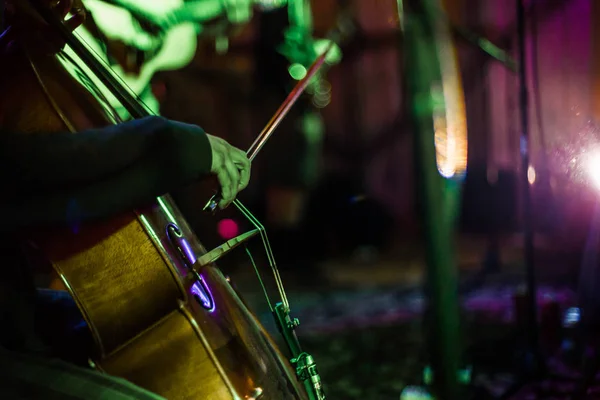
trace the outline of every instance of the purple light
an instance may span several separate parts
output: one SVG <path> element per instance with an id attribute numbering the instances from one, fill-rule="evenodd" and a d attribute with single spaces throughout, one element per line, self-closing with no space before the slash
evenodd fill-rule
<path id="1" fill-rule="evenodd" d="M 200 274 L 200 281 L 196 281 L 191 288 L 191 293 L 201 302 L 203 307 L 209 311 L 207 312 L 212 312 L 216 309 L 216 305 L 214 301 L 214 298 L 203 277 Z"/>
<path id="2" fill-rule="evenodd" d="M 186 254 L 185 255 L 191 264 L 193 264 L 197 261 L 197 257 L 196 257 L 194 252 L 189 244 L 185 238 L 183 238 L 179 241 L 182 247 L 182 251 Z"/>

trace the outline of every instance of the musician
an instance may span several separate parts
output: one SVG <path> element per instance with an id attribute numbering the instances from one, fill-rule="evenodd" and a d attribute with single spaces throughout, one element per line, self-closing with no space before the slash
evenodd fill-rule
<path id="1" fill-rule="evenodd" d="M 162 69 L 177 70 L 190 63 L 196 50 L 198 33 L 213 36 L 226 36 L 232 28 L 244 25 L 252 19 L 252 0 L 92 0 L 82 0 L 93 16 L 78 32 L 113 68 L 156 114 L 160 112 L 160 103 L 149 86 L 154 73 Z M 258 202 L 264 204 L 265 219 L 272 234 L 273 245 L 278 249 L 280 267 L 287 269 L 301 266 L 306 273 L 307 260 L 300 260 L 299 255 L 306 254 L 304 240 L 310 240 L 302 225 L 311 189 L 318 179 L 319 161 L 324 130 L 322 117 L 306 98 L 301 98 L 279 128 L 283 132 L 274 136 L 262 157 L 264 176 L 262 180 L 264 196 Z M 268 120 L 272 113 L 285 98 L 293 82 L 288 72 L 288 65 L 298 60 L 287 59 L 279 50 L 284 45 L 286 30 L 289 26 L 287 8 L 274 7 L 271 11 L 262 13 L 258 22 L 258 35 L 256 49 L 256 82 L 258 87 L 260 110 L 256 119 L 262 123 Z M 327 60 L 331 64 L 338 62 L 336 49 Z M 127 112 L 115 102 L 123 118 Z M 280 0 L 271 2 L 277 6 L 286 2 Z M 291 52 L 300 56 L 298 50 Z"/>
<path id="2" fill-rule="evenodd" d="M 277 249 L 279 265 L 282 270 L 293 270 L 301 273 L 294 277 L 296 282 L 303 278 L 310 284 L 314 284 L 314 280 L 319 272 L 310 261 L 307 250 L 313 247 L 310 243 L 312 236 L 303 225 L 305 220 L 310 195 L 320 176 L 321 147 L 325 132 L 324 122 L 318 110 L 311 104 L 312 99 L 305 95 L 296 104 L 279 129 L 283 131 L 271 139 L 270 145 L 265 148 L 264 158 L 266 166 L 261 183 L 265 183 L 265 219 L 272 233 L 272 246 Z M 275 108 L 286 96 L 294 82 L 287 69 L 290 64 L 312 59 L 318 55 L 318 43 L 330 42 L 326 40 L 314 41 L 314 54 L 310 54 L 313 46 L 296 46 L 292 43 L 286 43 L 286 34 L 290 26 L 288 9 L 274 9 L 261 15 L 258 28 L 258 40 L 256 46 L 256 80 L 259 84 L 261 96 L 269 109 Z M 340 61 L 334 57 L 339 53 L 331 51 L 327 58 L 328 65 Z M 287 55 L 282 54 L 281 47 L 288 48 Z"/>
<path id="3" fill-rule="evenodd" d="M 120 379 L 114 378 L 51 358 L 55 355 L 48 346 L 44 332 L 60 328 L 55 321 L 48 321 L 55 326 L 44 326 L 33 280 L 15 236 L 17 231 L 40 225 L 64 225 L 106 218 L 145 204 L 160 195 L 208 175 L 215 175 L 219 183 L 223 199 L 218 206 L 226 208 L 249 182 L 251 167 L 245 153 L 221 139 L 205 133 L 200 127 L 168 120 L 161 117 L 148 117 L 114 126 L 71 134 L 20 134 L 16 132 L 0 132 L 0 180 L 3 184 L 3 195 L 0 199 L 3 221 L 0 233 L 0 252 L 3 266 L 0 276 L 0 398 L 97 399 L 157 399 L 161 398 Z M 51 2 L 64 18 L 77 0 L 60 0 Z M 84 12 L 73 8 L 74 15 L 66 23 L 72 30 L 84 21 Z M 11 43 L 11 29 L 0 35 L 0 44 Z M 8 21 L 16 20 L 17 14 L 8 14 Z M 42 25 L 31 29 L 49 29 Z M 9 11 L 15 11 L 9 2 Z"/>
<path id="4" fill-rule="evenodd" d="M 194 1 L 174 0 L 81 0 L 89 14 L 87 20 L 76 32 L 92 51 L 98 55 L 150 109 L 155 114 L 160 114 L 160 103 L 152 91 L 151 83 L 155 74 L 160 71 L 182 69 L 191 62 L 196 52 L 199 34 L 219 36 L 225 35 L 234 27 L 246 23 L 252 17 L 252 0 L 198 0 Z M 127 119 L 128 115 L 126 111 L 109 92 L 104 92 L 123 119 Z"/>

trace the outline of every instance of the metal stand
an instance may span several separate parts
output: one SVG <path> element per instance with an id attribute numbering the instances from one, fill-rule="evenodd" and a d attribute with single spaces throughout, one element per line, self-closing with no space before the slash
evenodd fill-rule
<path id="1" fill-rule="evenodd" d="M 268 305 L 274 317 L 278 328 L 291 353 L 292 357 L 290 361 L 295 368 L 297 377 L 303 384 L 310 400 L 325 400 L 326 398 L 319 373 L 313 358 L 309 353 L 303 351 L 298 340 L 295 330 L 300 324 L 299 319 L 291 317 L 290 307 L 268 238 L 265 228 L 239 200 L 234 200 L 234 204 L 242 214 L 258 231 L 261 237 L 266 255 L 274 277 L 281 301 L 273 307 L 269 296 L 260 273 L 248 248 L 245 249 L 253 266 L 257 277 L 262 288 Z"/>
<path id="2" fill-rule="evenodd" d="M 448 26 L 436 19 L 441 8 L 438 0 L 407 1 L 405 11 L 403 2 L 398 0 L 400 26 L 403 32 L 403 54 L 405 62 L 405 82 L 411 107 L 410 115 L 414 132 L 415 158 L 419 186 L 418 190 L 422 211 L 427 260 L 427 281 L 429 332 L 433 381 L 432 389 L 436 398 L 444 400 L 464 399 L 457 377 L 460 366 L 461 354 L 459 320 L 458 281 L 452 237 L 454 229 L 455 215 L 453 208 L 456 204 L 460 186 L 452 180 L 442 178 L 437 168 L 434 125 L 435 119 L 445 119 L 445 112 L 442 76 L 438 43 L 439 35 L 449 35 Z"/>
<path id="3" fill-rule="evenodd" d="M 524 236 L 524 258 L 526 271 L 527 305 L 527 347 L 522 355 L 523 377 L 501 397 L 507 398 L 518 391 L 527 383 L 538 380 L 547 373 L 547 366 L 540 350 L 537 309 L 537 289 L 535 271 L 534 222 L 532 212 L 532 204 L 528 172 L 530 164 L 529 153 L 529 117 L 528 96 L 526 70 L 526 50 L 525 37 L 526 33 L 525 18 L 525 8 L 523 0 L 516 0 L 516 9 L 519 51 L 518 69 L 519 85 L 520 122 L 521 132 L 520 146 L 521 158 L 521 184 L 523 207 L 522 221 Z"/>
<path id="4" fill-rule="evenodd" d="M 530 350 L 536 362 L 532 369 L 532 372 L 545 370 L 545 363 L 541 358 L 539 343 L 539 334 L 537 320 L 537 288 L 535 274 L 534 222 L 532 212 L 532 204 L 528 172 L 530 164 L 529 153 L 529 106 L 526 73 L 525 9 L 524 0 L 516 0 L 519 52 L 518 72 L 519 78 L 519 92 L 521 135 L 521 176 L 523 203 L 523 221 L 525 262 L 527 277 L 527 289 L 529 302 L 528 307 L 528 320 L 529 324 L 528 335 Z"/>
<path id="5" fill-rule="evenodd" d="M 291 363 L 296 367 L 296 373 L 298 377 L 303 383 L 312 400 L 325 400 L 325 395 L 315 361 L 310 354 L 302 351 L 300 344 L 296 335 L 295 330 L 299 325 L 299 320 L 296 318 L 292 319 L 290 315 L 290 310 L 281 303 L 277 303 L 273 314 L 280 330 L 292 355 Z"/>
<path id="6" fill-rule="evenodd" d="M 457 197 L 459 190 L 450 188 L 450 181 L 443 183 L 435 166 L 436 155 L 433 140 L 432 112 L 435 83 L 440 81 L 439 60 L 435 51 L 437 25 L 434 19 L 441 9 L 439 1 L 431 0 L 411 1 L 410 5 L 416 7 L 405 15 L 403 2 L 399 0 L 400 23 L 404 33 L 404 53 L 407 60 L 407 84 L 409 88 L 415 132 L 415 154 L 420 175 L 420 191 L 424 217 L 426 242 L 428 247 L 428 279 L 430 294 L 430 306 L 437 340 L 432 342 L 434 354 L 442 360 L 432 359 L 435 374 L 434 388 L 441 399 L 458 399 L 459 389 L 455 377 L 458 366 L 459 355 L 455 348 L 459 345 L 458 316 L 458 302 L 455 292 L 457 286 L 451 242 L 452 222 L 443 197 Z M 518 65 L 502 51 L 480 37 L 475 37 L 466 30 L 454 27 L 462 36 L 478 46 L 512 70 L 517 69 L 520 81 L 521 135 L 521 176 L 523 203 L 524 246 L 527 275 L 528 305 L 528 348 L 524 357 L 525 367 L 524 378 L 507 393 L 515 393 L 527 380 L 539 378 L 547 369 L 540 352 L 537 326 L 536 287 L 534 261 L 534 235 L 531 198 L 527 173 L 529 166 L 529 137 L 528 96 L 526 83 L 524 6 L 521 0 L 517 0 L 517 17 L 520 49 Z"/>
<path id="7" fill-rule="evenodd" d="M 522 216 L 524 239 L 524 259 L 526 271 L 527 303 L 527 348 L 523 357 L 526 380 L 540 377 L 546 373 L 546 363 L 541 353 L 539 342 L 539 331 L 537 321 L 537 289 L 535 271 L 534 222 L 532 212 L 532 203 L 528 173 L 530 164 L 529 149 L 529 139 L 530 135 L 529 122 L 529 105 L 526 70 L 526 52 L 525 37 L 526 33 L 525 18 L 525 6 L 523 0 L 516 0 L 516 12 L 519 54 L 516 62 L 508 54 L 485 39 L 465 29 L 454 26 L 454 30 L 471 43 L 479 47 L 491 57 L 501 62 L 508 69 L 518 74 L 519 84 L 519 100 L 521 136 L 520 140 L 521 172 L 520 178 L 521 184 L 523 212 Z M 516 386 L 520 387 L 524 384 L 525 380 L 514 386 L 509 392 L 513 393 Z"/>

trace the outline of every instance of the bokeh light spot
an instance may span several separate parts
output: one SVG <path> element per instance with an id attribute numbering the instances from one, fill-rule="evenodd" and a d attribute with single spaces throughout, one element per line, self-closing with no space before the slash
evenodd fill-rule
<path id="1" fill-rule="evenodd" d="M 600 149 L 596 150 L 591 152 L 586 155 L 586 168 L 591 180 L 592 184 L 600 191 Z"/>
<path id="2" fill-rule="evenodd" d="M 533 166 L 530 165 L 527 172 L 528 181 L 530 184 L 534 184 L 536 180 L 536 172 Z"/>
<path id="3" fill-rule="evenodd" d="M 298 63 L 293 63 L 295 64 L 290 65 L 288 69 L 289 73 L 292 78 L 296 80 L 300 80 L 304 78 L 307 74 L 307 70 L 303 65 Z"/>
<path id="4" fill-rule="evenodd" d="M 219 221 L 217 229 L 219 234 L 223 239 L 228 240 L 233 238 L 239 235 L 239 227 L 236 221 L 229 219 L 224 219 Z"/>

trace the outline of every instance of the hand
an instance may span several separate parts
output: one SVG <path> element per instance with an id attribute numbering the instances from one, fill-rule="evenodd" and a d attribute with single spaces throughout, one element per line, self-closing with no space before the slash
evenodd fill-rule
<path id="1" fill-rule="evenodd" d="M 216 175 L 221 187 L 221 199 L 218 206 L 222 209 L 226 208 L 236 197 L 239 192 L 246 188 L 249 182 L 251 169 L 251 164 L 245 153 L 241 150 L 231 145 L 223 139 L 207 134 L 211 146 L 212 158 L 211 172 Z"/>

